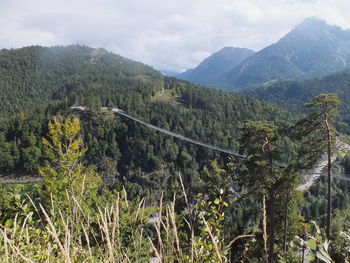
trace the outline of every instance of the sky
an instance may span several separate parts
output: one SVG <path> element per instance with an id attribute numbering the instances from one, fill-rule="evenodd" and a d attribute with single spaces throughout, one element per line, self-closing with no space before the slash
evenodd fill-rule
<path id="1" fill-rule="evenodd" d="M 350 29 L 350 0 L 344 0 L 61 0 L 57 1 L 47 0 L 0 0 L 0 49 L 7 48 L 18 48 L 31 45 L 40 45 L 47 46 L 77 44 L 82 44 L 97 48 L 102 47 L 112 52 L 150 65 L 156 69 L 180 72 L 194 67 L 211 54 L 226 46 L 250 48 L 256 51 L 276 42 L 304 19 L 308 17 L 318 17 L 333 25 L 338 25 L 346 29 Z"/>

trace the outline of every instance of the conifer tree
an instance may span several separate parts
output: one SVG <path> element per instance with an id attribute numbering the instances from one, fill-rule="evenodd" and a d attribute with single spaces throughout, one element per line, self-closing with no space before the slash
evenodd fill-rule
<path id="1" fill-rule="evenodd" d="M 240 185 L 254 190 L 264 196 L 267 195 L 268 205 L 268 262 L 274 262 L 274 247 L 275 225 L 275 196 L 278 184 L 281 178 L 281 169 L 277 163 L 273 161 L 273 156 L 276 146 L 278 135 L 276 127 L 270 123 L 263 121 L 248 121 L 245 125 L 243 134 L 241 141 L 240 152 L 246 154 L 247 156 L 243 161 L 243 169 L 238 178 Z"/>
<path id="2" fill-rule="evenodd" d="M 94 196 L 101 183 L 101 178 L 90 169 L 85 168 L 81 163 L 80 159 L 86 151 L 82 139 L 79 135 L 80 127 L 80 122 L 78 118 L 74 117 L 69 117 L 64 120 L 56 117 L 48 125 L 49 131 L 48 138 L 43 138 L 42 142 L 44 146 L 44 155 L 48 161 L 46 166 L 39 168 L 39 172 L 43 179 L 44 187 L 44 195 L 47 195 L 59 203 L 67 206 L 67 196 L 73 196 L 78 199 L 86 201 Z"/>
<path id="3" fill-rule="evenodd" d="M 302 156 L 300 163 L 302 168 L 310 168 L 318 162 L 322 154 L 327 154 L 327 171 L 328 175 L 327 196 L 327 213 L 326 230 L 327 238 L 330 239 L 331 233 L 332 196 L 331 185 L 332 179 L 331 175 L 332 159 L 332 147 L 335 143 L 335 139 L 336 131 L 332 125 L 338 114 L 338 105 L 341 103 L 337 95 L 333 93 L 321 94 L 304 105 L 309 109 L 309 111 L 306 117 L 301 120 L 298 124 L 299 130 L 299 135 L 302 139 L 301 148 L 298 155 Z"/>

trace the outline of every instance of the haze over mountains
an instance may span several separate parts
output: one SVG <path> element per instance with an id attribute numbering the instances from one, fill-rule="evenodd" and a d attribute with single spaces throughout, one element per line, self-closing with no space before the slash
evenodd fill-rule
<path id="1" fill-rule="evenodd" d="M 213 79 L 215 79 L 225 72 L 233 68 L 255 53 L 254 51 L 246 48 L 226 47 L 208 57 L 195 68 L 194 69 L 190 69 L 176 76 L 181 79 L 187 80 L 194 83 L 204 85 L 211 85 Z"/>
<path id="2" fill-rule="evenodd" d="M 198 79 L 205 80 L 200 84 L 205 84 L 212 87 L 230 91 L 266 83 L 270 81 L 292 79 L 296 80 L 324 76 L 344 69 L 348 67 L 350 63 L 350 30 L 344 30 L 337 26 L 332 26 L 321 20 L 314 18 L 308 18 L 296 27 L 276 43 L 271 45 L 248 57 L 236 66 L 232 66 L 237 60 L 232 63 L 222 63 L 219 69 L 217 65 L 219 62 L 214 55 L 205 60 L 195 69 L 177 76 L 192 82 L 199 83 Z M 208 75 L 208 72 L 215 72 L 215 74 Z M 206 70 L 202 70 L 204 63 Z"/>

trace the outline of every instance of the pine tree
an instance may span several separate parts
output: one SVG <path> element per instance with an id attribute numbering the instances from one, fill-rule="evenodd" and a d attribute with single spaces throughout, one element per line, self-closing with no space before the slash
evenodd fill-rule
<path id="1" fill-rule="evenodd" d="M 310 110 L 307 116 L 298 123 L 299 130 L 299 134 L 303 139 L 299 153 L 299 155 L 303 157 L 300 163 L 303 163 L 304 168 L 309 168 L 316 164 L 319 160 L 322 154 L 326 153 L 328 162 L 327 167 L 328 176 L 327 197 L 327 211 L 326 232 L 328 240 L 331 234 L 332 196 L 331 185 L 332 179 L 331 175 L 332 159 L 332 145 L 334 147 L 336 131 L 332 125 L 338 114 L 338 105 L 341 103 L 337 95 L 333 93 L 321 94 L 304 105 Z"/>
<path id="2" fill-rule="evenodd" d="M 268 262 L 274 262 L 275 211 L 275 198 L 277 187 L 282 175 L 280 166 L 273 160 L 273 155 L 275 151 L 278 136 L 277 127 L 265 121 L 248 121 L 245 126 L 241 140 L 240 152 L 245 154 L 248 156 L 242 161 L 243 169 L 238 178 L 241 186 L 247 187 L 263 195 L 263 200 L 267 194 L 268 208 Z"/>

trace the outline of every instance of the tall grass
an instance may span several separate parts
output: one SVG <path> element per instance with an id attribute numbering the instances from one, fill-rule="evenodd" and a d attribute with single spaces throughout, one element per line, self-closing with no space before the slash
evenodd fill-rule
<path id="1" fill-rule="evenodd" d="M 114 197 L 113 202 L 98 202 L 95 208 L 86 206 L 83 201 L 67 194 L 69 206 L 61 207 L 52 197 L 51 202 L 47 202 L 45 207 L 39 202 L 35 202 L 28 196 L 23 199 L 15 217 L 7 220 L 0 228 L 0 262 L 110 262 L 162 262 L 166 263 L 197 262 L 228 262 L 227 255 L 232 244 L 239 239 L 243 238 L 252 237 L 252 235 L 241 236 L 230 242 L 224 242 L 222 225 L 224 201 L 220 198 L 213 201 L 201 201 L 199 205 L 189 204 L 184 186 L 183 193 L 187 209 L 177 214 L 175 196 L 172 202 L 164 202 L 161 197 L 158 207 L 146 207 L 144 199 L 133 203 L 127 199 L 125 191 L 108 197 Z"/>
<path id="2" fill-rule="evenodd" d="M 45 208 L 40 204 L 36 205 L 31 198 L 26 199 L 31 206 L 26 205 L 22 211 L 17 213 L 15 218 L 7 220 L 0 228 L 0 254 L 1 262 L 118 262 L 147 262 L 151 257 L 150 251 L 151 245 L 146 235 L 142 232 L 151 227 L 147 220 L 152 210 L 145 207 L 143 199 L 139 202 L 137 207 L 132 207 L 129 202 L 118 194 L 112 204 L 104 207 L 97 207 L 95 215 L 83 208 L 83 204 L 79 203 L 74 197 L 69 197 L 72 205 L 69 210 L 61 209 L 52 201 L 50 207 Z"/>

